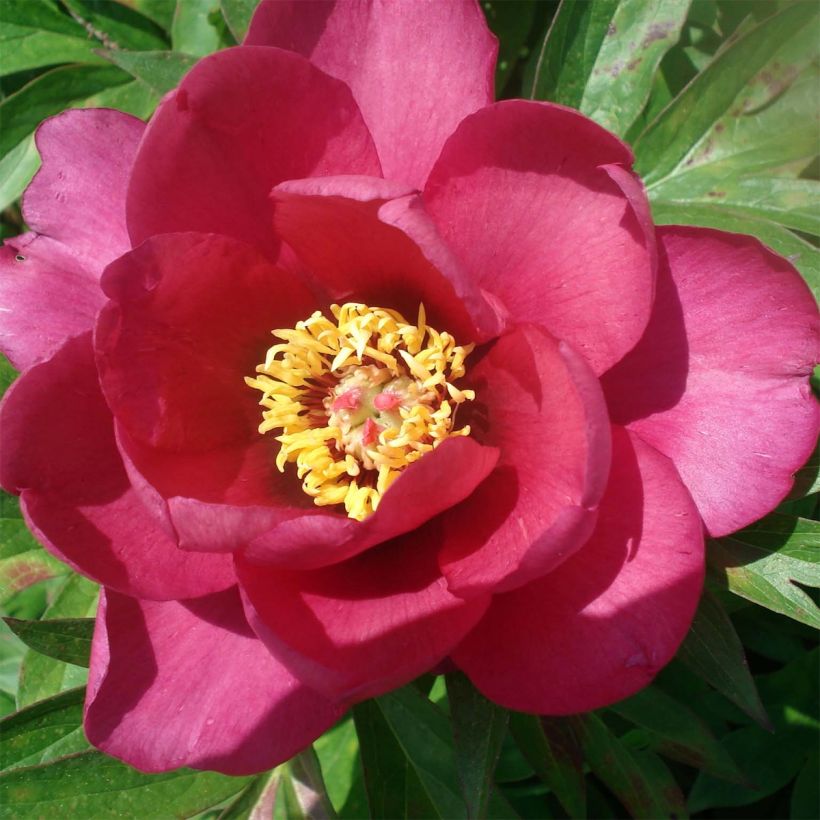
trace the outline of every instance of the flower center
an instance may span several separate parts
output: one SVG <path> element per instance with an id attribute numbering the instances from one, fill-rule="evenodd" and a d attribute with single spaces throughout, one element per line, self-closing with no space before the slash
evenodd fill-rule
<path id="1" fill-rule="evenodd" d="M 474 391 L 455 388 L 453 381 L 465 375 L 464 360 L 474 346 L 457 346 L 451 335 L 426 326 L 424 306 L 420 306 L 416 325 L 410 324 L 396 311 L 353 303 L 330 306 L 334 321 L 318 311 L 291 329 L 275 329 L 272 335 L 283 341 L 270 347 L 263 363 L 256 368 L 258 377 L 245 379 L 247 384 L 263 393 L 260 405 L 264 408 L 259 432 L 281 431 L 276 440 L 282 444 L 275 463 L 281 472 L 289 462 L 295 462 L 304 491 L 319 505 L 343 504 L 350 517 L 361 521 L 377 509 L 381 497 L 404 468 L 432 450 L 448 437 L 470 435 L 470 426 L 454 429 L 457 405 L 474 398 Z"/>

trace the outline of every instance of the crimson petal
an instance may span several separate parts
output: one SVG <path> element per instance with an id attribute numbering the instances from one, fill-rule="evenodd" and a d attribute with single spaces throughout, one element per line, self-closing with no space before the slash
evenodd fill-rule
<path id="1" fill-rule="evenodd" d="M 509 590 L 544 574 L 581 547 L 596 524 L 597 507 L 606 485 L 610 461 L 609 422 L 600 386 L 588 366 L 566 343 L 560 343 L 539 327 L 521 326 L 503 337 L 468 371 L 469 381 L 477 394 L 466 415 L 477 439 L 500 450 L 498 467 L 465 502 L 444 514 L 445 543 L 438 559 L 452 591 L 462 595 Z"/>
<path id="2" fill-rule="evenodd" d="M 655 242 L 645 196 L 638 180 L 628 172 L 633 155 L 617 138 L 577 112 L 552 104 L 516 100 L 497 103 L 465 119 L 446 143 L 425 187 L 424 202 L 444 237 L 479 284 L 495 295 L 506 306 L 515 322 L 534 322 L 575 346 L 599 375 L 631 349 L 642 335 L 651 311 L 655 272 Z"/>
<path id="3" fill-rule="evenodd" d="M 293 756 L 338 720 L 343 710 L 301 685 L 265 648 L 249 629 L 235 588 L 221 593 L 189 601 L 151 602 L 127 597 L 107 589 L 102 592 L 93 645 L 85 715 L 85 731 L 92 744 L 145 772 L 161 772 L 184 766 L 214 770 L 235 776 L 265 771 Z"/>
<path id="4" fill-rule="evenodd" d="M 135 245 L 154 234 L 189 231 L 216 232 L 249 242 L 275 256 L 279 248 L 271 231 L 271 206 L 267 196 L 274 185 L 286 179 L 344 173 L 382 175 L 375 147 L 348 88 L 296 54 L 272 48 L 242 47 L 222 51 L 201 59 L 153 114 L 135 161 L 127 201 L 128 230 Z"/>
<path id="5" fill-rule="evenodd" d="M 332 698 L 352 702 L 383 693 L 418 676 L 440 662 L 480 619 L 489 602 L 489 596 L 477 596 L 467 602 L 449 592 L 434 559 L 440 540 L 436 518 L 422 528 L 362 553 L 347 561 L 314 571 L 292 572 L 253 563 L 241 555 L 237 556 L 237 570 L 250 624 L 274 654 L 303 682 Z"/>
<path id="6" fill-rule="evenodd" d="M 670 461 L 635 436 L 614 427 L 612 472 L 595 533 L 584 547 L 552 573 L 520 589 L 494 598 L 488 614 L 451 656 L 487 697 L 508 708 L 542 714 L 568 714 L 595 709 L 624 698 L 644 687 L 671 658 L 687 632 L 701 593 L 704 561 L 702 523 L 691 498 Z"/>
<path id="7" fill-rule="evenodd" d="M 31 368 L 10 388 L 0 407 L 1 442 L 0 459 L 0 482 L 10 492 L 21 493 L 21 505 L 30 527 L 50 551 L 85 575 L 125 593 L 158 600 L 201 595 L 223 589 L 235 583 L 229 556 L 191 555 L 181 552 L 159 527 L 129 483 L 114 439 L 111 415 L 100 391 L 89 332 L 68 341 L 52 358 Z"/>
<path id="8" fill-rule="evenodd" d="M 736 530 L 768 513 L 790 491 L 794 473 L 809 457 L 820 430 L 820 407 L 808 383 L 812 368 L 820 359 L 820 317 L 812 293 L 792 266 L 752 238 L 693 227 L 666 227 L 657 229 L 663 253 L 653 317 L 639 346 L 602 379 L 613 420 L 624 424 L 671 459 L 692 494 L 710 533 L 716 537 Z"/>
<path id="9" fill-rule="evenodd" d="M 280 0 L 264 0 L 256 11 L 245 41 L 248 45 L 274 46 L 295 51 L 309 58 L 314 65 L 349 84 L 377 146 L 385 176 L 421 187 L 445 139 L 463 117 L 493 101 L 493 81 L 497 44 L 477 3 L 467 0 L 390 4 L 378 2 L 292 2 Z"/>

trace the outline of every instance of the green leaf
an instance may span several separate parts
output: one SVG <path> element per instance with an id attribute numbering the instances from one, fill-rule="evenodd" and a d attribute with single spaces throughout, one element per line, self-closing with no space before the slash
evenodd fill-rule
<path id="1" fill-rule="evenodd" d="M 536 99 L 548 99 L 577 108 L 610 130 L 623 136 L 638 117 L 649 99 L 657 69 L 665 53 L 677 42 L 692 0 L 666 0 L 662 3 L 647 3 L 643 0 L 593 0 L 581 3 L 563 0 L 545 37 L 536 65 L 530 96 Z"/>
<path id="2" fill-rule="evenodd" d="M 606 128 L 623 136 L 640 114 L 650 96 L 655 76 L 662 58 L 678 40 L 692 0 L 665 0 L 659 3 L 647 3 L 643 0 L 621 0 L 610 22 L 582 96 L 580 110 Z"/>
<path id="3" fill-rule="evenodd" d="M 508 713 L 488 700 L 477 690 L 463 673 L 457 672 L 446 675 L 446 680 L 457 769 L 467 808 L 468 817 L 479 818 L 486 816 L 492 789 L 494 771 L 507 729 Z"/>
<path id="4" fill-rule="evenodd" d="M 353 710 L 361 751 L 371 815 L 375 817 L 423 817 L 466 818 L 466 805 L 457 790 L 458 776 L 447 717 L 414 686 L 410 685 L 376 699 L 358 704 Z"/>
<path id="5" fill-rule="evenodd" d="M 225 38 L 225 24 L 221 14 L 219 0 L 177 0 L 171 30 L 172 46 L 175 51 L 198 57 L 204 56 L 233 43 Z"/>
<path id="6" fill-rule="evenodd" d="M 820 522 L 775 513 L 729 537 L 710 541 L 707 550 L 707 558 L 714 575 L 734 593 L 757 604 L 816 628 L 820 628 L 820 610 L 811 597 L 799 584 L 820 588 Z"/>
<path id="7" fill-rule="evenodd" d="M 127 51 L 118 50 L 102 52 L 105 58 L 137 79 L 142 81 L 160 96 L 176 87 L 184 75 L 195 64 L 196 59 L 189 55 L 171 51 Z"/>
<path id="8" fill-rule="evenodd" d="M 79 62 L 84 63 L 100 63 L 101 59 L 92 51 L 98 44 L 95 40 L 89 40 L 82 28 L 78 27 L 77 36 L 41 30 L 33 27 L 6 23 L 0 30 L 0 75 L 4 75 L 61 63 Z"/>
<path id="9" fill-rule="evenodd" d="M 618 798 L 633 818 L 686 818 L 686 811 L 683 797 L 672 775 L 660 759 L 651 752 L 641 752 L 630 749 L 621 742 L 594 713 L 571 718 L 583 745 L 587 763 L 595 774 Z"/>
<path id="10" fill-rule="evenodd" d="M 0 211 L 5 209 L 20 197 L 40 166 L 40 157 L 35 145 L 33 135 L 29 135 L 3 157 L 0 161 Z"/>
<path id="11" fill-rule="evenodd" d="M 237 43 L 241 43 L 245 36 L 255 9 L 257 5 L 258 0 L 220 0 L 220 4 L 223 16 Z"/>
<path id="12" fill-rule="evenodd" d="M 168 0 L 116 0 L 122 4 L 132 7 L 138 12 L 151 20 L 159 26 L 163 31 L 169 31 L 172 24 L 175 7 L 173 3 Z M 253 0 L 254 4 L 259 0 Z"/>
<path id="13" fill-rule="evenodd" d="M 279 774 L 275 771 L 267 772 L 252 779 L 238 795 L 221 812 L 218 816 L 218 820 L 247 820 L 261 814 L 274 798 L 279 782 Z"/>
<path id="14" fill-rule="evenodd" d="M 583 766 L 583 752 L 572 721 L 564 718 L 540 718 L 534 715 L 512 712 L 510 716 L 510 730 L 519 748 L 538 776 L 552 791 L 570 817 L 582 818 L 587 816 L 586 793 Z"/>
<path id="15" fill-rule="evenodd" d="M 146 84 L 139 80 L 134 80 L 124 84 L 104 89 L 81 103 L 82 107 L 97 107 L 114 108 L 141 118 L 146 119 L 151 115 L 159 102 L 160 96 Z"/>
<path id="16" fill-rule="evenodd" d="M 57 0 L 3 0 L 0 4 L 0 24 L 28 27 L 42 31 L 66 35 L 79 38 L 88 35 L 87 30 L 79 22 L 68 15 L 63 13 Z"/>
<path id="17" fill-rule="evenodd" d="M 126 5 L 112 2 L 102 3 L 95 0 L 60 0 L 73 19 L 80 23 L 89 35 L 93 37 L 105 48 L 112 49 L 154 50 L 167 48 L 168 42 L 165 33 L 152 20 Z"/>
<path id="18" fill-rule="evenodd" d="M 815 750 L 808 760 L 795 781 L 791 797 L 789 816 L 791 820 L 816 820 L 820 803 L 820 751 Z"/>
<path id="19" fill-rule="evenodd" d="M 0 769 L 5 770 L 22 766 L 38 765 L 62 756 L 88 749 L 89 745 L 84 736 L 82 726 L 85 691 L 82 686 L 59 694 L 34 704 L 0 721 L 0 733 L 4 739 L 0 749 Z"/>
<path id="20" fill-rule="evenodd" d="M 761 692 L 772 716 L 775 729 L 774 733 L 767 732 L 756 726 L 749 726 L 732 732 L 721 739 L 724 746 L 753 783 L 751 787 L 719 781 L 703 773 L 699 775 L 690 794 L 690 809 L 695 812 L 715 807 L 743 806 L 756 802 L 782 788 L 796 776 L 812 753 L 816 752 L 820 722 L 817 718 L 817 703 L 820 696 L 820 653 L 817 649 L 807 653 L 777 672 L 760 678 Z"/>
<path id="21" fill-rule="evenodd" d="M 67 619 L 26 620 L 7 617 L 3 619 L 16 635 L 34 650 L 61 661 L 87 667 L 89 665 L 91 642 L 93 636 L 94 620 L 89 618 Z"/>
<path id="22" fill-rule="evenodd" d="M 771 724 L 758 694 L 747 664 L 742 645 L 728 616 L 720 603 L 713 594 L 705 590 L 690 630 L 676 656 L 687 666 L 764 727 L 768 728 Z"/>
<path id="23" fill-rule="evenodd" d="M 649 731 L 650 748 L 663 755 L 722 778 L 745 783 L 744 775 L 714 735 L 707 724 L 691 709 L 656 686 L 650 686 L 633 696 L 610 707 L 614 712 Z"/>
<path id="24" fill-rule="evenodd" d="M 536 0 L 487 0 L 482 6 L 488 25 L 499 40 L 499 51 L 495 74 L 496 97 L 500 94 L 520 59 L 527 54 L 525 43 L 532 27 L 536 11 Z"/>
<path id="25" fill-rule="evenodd" d="M 40 75 L 15 93 L 0 102 L 0 156 L 4 155 L 34 131 L 42 120 L 86 99 L 104 89 L 128 82 L 130 75 L 112 66 L 77 66 L 73 65 L 53 69 Z"/>
<path id="26" fill-rule="evenodd" d="M 770 220 L 753 217 L 719 204 L 706 205 L 657 201 L 652 203 L 653 218 L 656 224 L 679 224 L 713 228 L 730 232 L 754 235 L 775 252 L 787 258 L 800 272 L 816 295 L 820 298 L 820 252 L 815 247 L 780 225 Z"/>
<path id="27" fill-rule="evenodd" d="M 707 68 L 697 75 L 635 142 L 636 168 L 642 174 L 653 200 L 684 201 L 691 196 L 720 198 L 723 204 L 736 204 L 739 194 L 726 182 L 760 175 L 761 171 L 804 159 L 808 162 L 816 151 L 816 128 L 806 112 L 811 110 L 816 78 L 808 71 L 816 46 L 817 5 L 810 3 L 795 3 L 757 25 L 719 52 Z"/>
<path id="28" fill-rule="evenodd" d="M 144 774 L 120 762 L 95 751 L 88 751 L 50 761 L 42 765 L 19 768 L 0 775 L 0 802 L 7 816 L 20 820 L 47 817 L 188 817 L 223 802 L 241 790 L 250 779 L 184 769 L 158 774 Z"/>
<path id="29" fill-rule="evenodd" d="M 22 706 L 39 701 L 63 690 L 85 684 L 87 677 L 87 670 L 83 667 L 57 660 L 34 650 L 28 650 L 23 661 L 17 698 L 18 705 Z M 98 591 L 97 585 L 79 575 L 73 574 L 67 578 L 51 604 L 43 615 L 46 619 L 83 618 L 94 615 L 97 607 Z"/>
<path id="30" fill-rule="evenodd" d="M 592 0 L 582 3 L 562 0 L 540 47 L 535 64 L 535 69 L 528 95 L 532 99 L 551 100 L 576 108 L 580 106 L 586 86 L 618 5 L 618 0 Z"/>
<path id="31" fill-rule="evenodd" d="M 328 795 L 338 815 L 343 818 L 360 818 L 367 815 L 367 796 L 364 785 L 364 779 L 357 735 L 353 719 L 348 716 L 314 742 L 314 747 L 319 759 Z"/>
<path id="32" fill-rule="evenodd" d="M 70 570 L 67 566 L 45 552 L 28 530 L 18 513 L 7 499 L 0 517 L 0 605 L 4 605 L 18 592 L 38 582 L 68 574 Z"/>

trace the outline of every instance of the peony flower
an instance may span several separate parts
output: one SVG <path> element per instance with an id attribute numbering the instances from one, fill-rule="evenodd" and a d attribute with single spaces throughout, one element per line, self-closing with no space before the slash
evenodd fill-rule
<path id="1" fill-rule="evenodd" d="M 655 228 L 628 146 L 577 112 L 544 102 L 492 100 L 496 46 L 475 3 L 265 3 L 254 17 L 245 45 L 201 59 L 146 124 L 114 110 L 69 111 L 43 123 L 36 138 L 44 163 L 23 199 L 30 233 L 8 242 L 2 252 L 2 348 L 22 374 L 2 403 L 1 484 L 19 496 L 28 525 L 49 551 L 103 586 L 92 653 L 84 726 L 91 743 L 147 772 L 189 766 L 239 774 L 264 770 L 291 756 L 333 724 L 349 705 L 399 686 L 450 658 L 487 697 L 506 707 L 542 714 L 569 714 L 607 705 L 642 688 L 674 654 L 692 619 L 702 587 L 704 536 L 727 534 L 759 518 L 782 500 L 816 440 L 820 416 L 807 379 L 818 354 L 818 310 L 793 266 L 749 237 L 690 227 Z"/>

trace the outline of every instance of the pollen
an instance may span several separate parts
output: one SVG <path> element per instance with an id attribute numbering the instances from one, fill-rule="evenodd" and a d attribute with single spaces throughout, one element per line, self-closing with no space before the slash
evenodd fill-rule
<path id="1" fill-rule="evenodd" d="M 423 304 L 419 308 L 416 325 L 410 323 L 397 311 L 354 303 L 330 306 L 331 319 L 319 310 L 290 329 L 278 329 L 271 332 L 279 342 L 270 347 L 255 377 L 245 378 L 247 385 L 261 392 L 262 421 L 258 431 L 263 434 L 275 433 L 280 446 L 275 464 L 282 473 L 293 463 L 304 490 L 318 506 L 343 504 L 349 517 L 362 521 L 376 510 L 382 497 L 401 471 L 453 436 L 469 436 L 470 426 L 457 427 L 455 421 L 459 405 L 476 397 L 472 390 L 458 388 L 453 383 L 465 375 L 465 360 L 474 345 L 458 346 L 452 336 L 428 327 Z"/>

